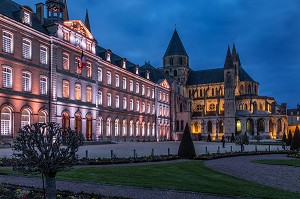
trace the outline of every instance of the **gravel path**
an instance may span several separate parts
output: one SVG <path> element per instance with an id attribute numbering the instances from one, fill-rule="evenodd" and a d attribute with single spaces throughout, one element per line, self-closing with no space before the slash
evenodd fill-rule
<path id="1" fill-rule="evenodd" d="M 251 161 L 255 160 L 270 159 L 292 159 L 287 157 L 287 155 L 283 155 L 269 155 L 247 156 L 243 156 L 227 158 L 223 158 L 214 160 L 205 161 L 205 165 L 210 168 L 219 172 L 223 173 L 240 178 L 250 181 L 266 185 L 273 187 L 287 190 L 300 193 L 300 167 L 296 167 L 279 165 L 271 165 L 252 163 Z"/>

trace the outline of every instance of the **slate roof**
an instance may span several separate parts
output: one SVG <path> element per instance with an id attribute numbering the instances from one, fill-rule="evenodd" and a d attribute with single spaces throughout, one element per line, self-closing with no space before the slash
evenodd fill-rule
<path id="1" fill-rule="evenodd" d="M 149 77 L 150 81 L 155 82 L 153 83 L 158 83 L 158 84 L 164 79 L 168 79 L 164 76 L 166 75 L 160 70 L 156 68 L 149 63 L 145 63 L 145 65 L 141 66 L 140 69 L 141 72 L 145 72 L 147 70 L 150 72 Z"/>
<path id="2" fill-rule="evenodd" d="M 17 21 L 21 22 L 21 20 L 18 11 L 20 11 L 22 6 L 10 0 L 1 0 L 0 13 L 8 17 Z M 48 32 L 41 23 L 39 19 L 37 18 L 35 13 L 33 13 L 32 16 L 32 28 L 38 31 L 43 33 L 48 34 Z M 27 8 L 29 7 L 27 6 L 26 6 Z"/>
<path id="3" fill-rule="evenodd" d="M 222 68 L 218 68 L 214 69 L 202 70 L 196 71 L 192 71 L 191 69 L 188 80 L 187 85 L 197 85 L 201 84 L 218 83 L 224 82 L 224 69 Z M 239 77 L 240 81 L 246 81 L 255 82 L 245 70 L 241 67 L 239 67 Z"/>
<path id="4" fill-rule="evenodd" d="M 172 55 L 183 55 L 188 57 L 188 56 L 184 47 L 178 34 L 176 28 L 173 34 L 167 49 L 165 53 L 164 57 Z"/>

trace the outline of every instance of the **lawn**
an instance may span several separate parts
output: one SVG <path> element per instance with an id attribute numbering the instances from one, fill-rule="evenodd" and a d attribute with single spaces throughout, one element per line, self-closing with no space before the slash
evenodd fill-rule
<path id="1" fill-rule="evenodd" d="M 300 159 L 291 159 L 287 160 L 256 160 L 252 162 L 257 163 L 264 164 L 273 165 L 284 165 L 289 166 L 300 167 Z"/>
<path id="2" fill-rule="evenodd" d="M 261 185 L 226 175 L 216 172 L 204 166 L 202 161 L 189 161 L 191 162 L 169 163 L 153 165 L 119 166 L 105 167 L 95 167 L 77 168 L 64 172 L 58 174 L 58 179 L 106 184 L 125 185 L 153 188 L 196 192 L 216 194 L 232 196 L 262 198 L 299 198 L 299 193 L 294 193 L 273 188 Z M 12 171 L 4 170 L 0 170 L 0 173 L 9 173 Z"/>

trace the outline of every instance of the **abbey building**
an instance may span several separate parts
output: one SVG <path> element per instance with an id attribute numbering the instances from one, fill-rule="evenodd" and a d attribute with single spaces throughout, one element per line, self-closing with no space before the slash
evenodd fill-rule
<path id="1" fill-rule="evenodd" d="M 70 127 L 83 135 L 87 141 L 109 140 L 124 141 L 151 141 L 174 140 L 180 139 L 186 122 L 190 124 L 194 139 L 205 137 L 210 133 L 212 137 L 216 139 L 223 135 L 238 134 L 246 132 L 254 136 L 258 134 L 275 138 L 280 136 L 287 128 L 287 122 L 284 114 L 278 110 L 273 97 L 258 96 L 258 83 L 253 80 L 242 67 L 235 47 L 228 50 L 223 68 L 209 70 L 193 71 L 189 65 L 189 58 L 176 30 L 175 30 L 163 59 L 163 68 L 154 67 L 149 63 L 140 66 L 102 46 L 93 35 L 87 11 L 85 21 L 69 19 L 68 10 L 66 0 L 47 0 L 43 3 L 36 4 L 36 12 L 27 6 L 22 6 L 10 0 L 1 0 L 0 5 L 0 65 L 2 73 L 0 77 L 0 91 L 1 133 L 0 142 L 3 143 L 14 138 L 20 128 L 28 124 L 51 121 L 60 123 L 63 129 Z"/>

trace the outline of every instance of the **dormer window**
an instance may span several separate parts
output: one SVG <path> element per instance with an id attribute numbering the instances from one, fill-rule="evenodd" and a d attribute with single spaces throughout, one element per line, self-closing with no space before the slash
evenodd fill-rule
<path id="1" fill-rule="evenodd" d="M 24 23 L 30 25 L 31 23 L 30 14 L 28 12 L 24 12 Z"/>
<path id="2" fill-rule="evenodd" d="M 149 79 L 149 76 L 150 72 L 148 71 L 146 71 L 146 79 Z"/>
<path id="3" fill-rule="evenodd" d="M 135 69 L 135 72 L 138 76 L 139 72 L 139 66 L 137 65 Z"/>
<path id="4" fill-rule="evenodd" d="M 113 53 L 109 50 L 108 49 L 105 53 L 106 59 L 106 61 L 111 62 L 111 53 Z"/>
<path id="5" fill-rule="evenodd" d="M 122 68 L 125 69 L 126 69 L 126 59 L 124 59 L 126 58 L 122 59 Z"/>

